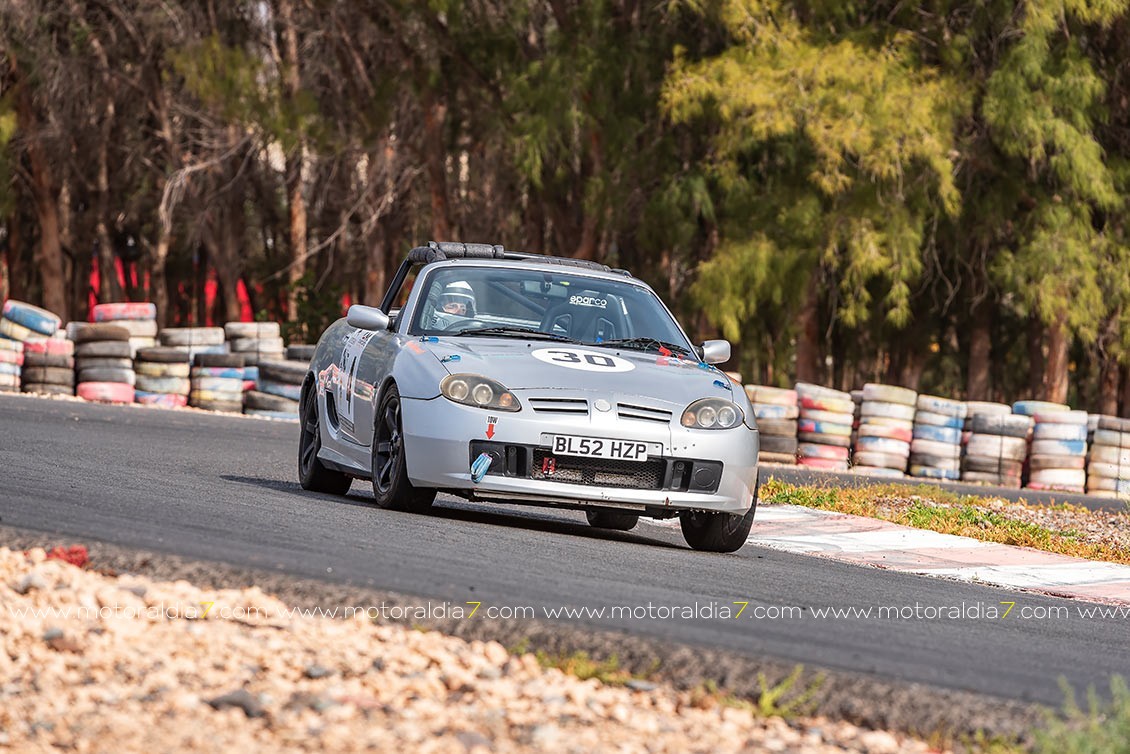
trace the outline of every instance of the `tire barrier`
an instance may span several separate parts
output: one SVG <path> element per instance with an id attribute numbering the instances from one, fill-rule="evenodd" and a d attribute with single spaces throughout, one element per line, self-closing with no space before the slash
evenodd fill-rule
<path id="1" fill-rule="evenodd" d="M 170 328 L 160 331 L 158 339 L 162 346 L 177 348 L 183 352 L 183 360 L 191 365 L 198 354 L 225 354 L 229 352 L 227 344 L 225 340 L 223 327 L 186 327 L 184 328 Z"/>
<path id="2" fill-rule="evenodd" d="M 19 301 L 8 299 L 0 309 L 0 392 L 19 392 L 23 386 L 22 373 L 26 358 L 25 347 L 27 342 L 37 342 L 55 333 L 62 322 L 54 314 L 38 307 Z"/>
<path id="3" fill-rule="evenodd" d="M 798 463 L 804 466 L 836 471 L 848 471 L 854 424 L 854 403 L 849 393 L 803 382 L 795 386 L 796 404 L 798 408 L 797 432 L 798 446 Z"/>
<path id="4" fill-rule="evenodd" d="M 244 387 L 243 354 L 232 354 L 222 355 L 199 354 L 196 358 L 190 374 L 190 384 L 189 405 L 206 410 L 236 412 L 241 412 L 243 408 Z"/>
<path id="5" fill-rule="evenodd" d="M 136 374 L 133 369 L 132 352 L 129 330 L 113 322 L 103 322 L 76 326 L 71 330 L 75 344 L 75 394 L 87 400 L 116 403 L 132 403 L 134 399 L 134 387 L 136 383 Z"/>
<path id="6" fill-rule="evenodd" d="M 16 326 L 11 330 L 24 336 L 12 339 L 26 341 L 35 334 L 43 336 L 52 336 L 61 326 L 61 319 L 51 312 L 24 302 L 8 299 L 0 310 L 0 318 Z"/>
<path id="7" fill-rule="evenodd" d="M 259 380 L 258 389 L 243 393 L 245 413 L 248 409 L 277 412 L 289 418 L 297 418 L 299 403 L 298 396 L 309 367 L 308 362 L 280 360 L 282 361 L 261 361 L 258 365 Z"/>
<path id="8" fill-rule="evenodd" d="M 755 421 L 759 431 L 759 462 L 795 465 L 798 446 L 797 435 L 797 421 L 799 414 L 797 391 L 759 385 L 745 385 L 744 389 L 753 407 Z M 308 349 L 311 357 L 314 346 L 293 346 L 288 349 L 288 356 L 293 350 L 296 355 Z"/>
<path id="9" fill-rule="evenodd" d="M 992 484 L 1016 489 L 1021 486 L 1023 466 L 1028 454 L 1028 438 L 1032 430 L 1033 422 L 1030 416 L 1010 413 L 1008 405 L 979 402 L 971 402 L 966 405 L 969 416 L 966 426 L 970 432 L 965 444 L 961 475 L 962 481 Z"/>
<path id="10" fill-rule="evenodd" d="M 88 401 L 110 403 L 120 403 L 124 404 L 133 403 L 135 399 L 135 391 L 133 386 L 127 384 L 115 382 L 80 382 L 76 388 L 76 395 Z"/>
<path id="11" fill-rule="evenodd" d="M 279 322 L 237 322 L 227 323 L 223 329 L 231 353 L 241 354 L 244 358 L 244 366 L 256 366 L 262 361 L 281 361 L 286 359 L 284 342 L 281 336 L 281 326 Z"/>
<path id="12" fill-rule="evenodd" d="M 313 360 L 316 350 L 316 345 L 304 344 L 295 344 L 287 347 L 286 352 L 286 359 L 294 361 L 304 361 L 308 363 Z M 741 385 L 740 375 L 738 375 L 739 379 L 734 381 Z"/>
<path id="13" fill-rule="evenodd" d="M 1028 487 L 1039 490 L 1052 490 L 1083 494 L 1086 487 L 1086 464 L 1089 415 L 1083 411 L 1073 411 L 1066 405 L 1035 401 L 1021 401 L 1014 404 L 1014 409 L 1019 406 L 1033 418 L 1034 423 L 1029 450 L 1028 469 Z"/>
<path id="14" fill-rule="evenodd" d="M 892 477 L 903 476 L 907 470 L 914 433 L 914 420 L 918 396 L 916 392 L 905 388 L 877 383 L 866 383 L 859 393 L 859 414 L 853 460 L 854 469 L 861 473 Z"/>
<path id="15" fill-rule="evenodd" d="M 1096 417 L 1095 428 L 1087 459 L 1086 493 L 1108 497 L 1130 499 L 1130 420 L 1100 415 Z"/>

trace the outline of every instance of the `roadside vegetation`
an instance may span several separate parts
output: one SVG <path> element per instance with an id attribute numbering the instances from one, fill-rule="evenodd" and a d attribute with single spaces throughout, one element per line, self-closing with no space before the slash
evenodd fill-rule
<path id="1" fill-rule="evenodd" d="M 761 499 L 762 504 L 790 504 L 883 520 L 907 526 L 1003 544 L 1029 547 L 1043 551 L 1100 561 L 1130 564 L 1130 516 L 1125 512 L 1095 511 L 1072 505 L 1038 506 L 959 494 L 930 485 L 880 484 L 850 488 L 825 486 L 799 487 L 773 479 L 762 486 Z"/>
<path id="2" fill-rule="evenodd" d="M 1080 706 L 1073 691 L 1065 685 L 1064 690 L 1067 698 L 1064 717 L 1051 720 L 1047 729 L 1035 732 L 1036 744 L 1033 750 L 1038 754 L 1130 754 L 1130 688 L 1123 677 L 1115 676 L 1111 682 L 1112 701 L 1108 704 L 1101 703 L 1093 689 L 1088 694 L 1086 710 Z"/>

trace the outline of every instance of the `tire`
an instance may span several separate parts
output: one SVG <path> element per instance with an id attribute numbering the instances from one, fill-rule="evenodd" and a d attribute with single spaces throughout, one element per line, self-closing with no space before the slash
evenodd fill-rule
<path id="1" fill-rule="evenodd" d="M 245 407 L 263 411 L 282 412 L 296 415 L 299 411 L 299 402 L 281 397 L 268 394 L 255 390 L 243 393 Z"/>
<path id="2" fill-rule="evenodd" d="M 1097 429 L 1094 434 L 1092 444 L 1096 446 L 1103 446 L 1119 448 L 1130 448 L 1130 432 L 1123 432 L 1107 429 Z M 30 362 L 25 358 L 25 365 Z"/>
<path id="3" fill-rule="evenodd" d="M 184 349 L 160 346 L 155 347 L 139 349 L 136 355 L 137 359 L 148 362 L 173 364 L 180 363 L 189 364 L 189 358 L 188 354 Z"/>
<path id="4" fill-rule="evenodd" d="M 21 373 L 21 365 L 13 363 L 0 363 L 0 375 L 9 375 L 16 378 L 17 382 Z"/>
<path id="5" fill-rule="evenodd" d="M 231 378 L 215 377 L 203 377 L 193 376 L 190 381 L 192 391 L 204 391 L 224 393 L 243 393 L 243 382 L 242 377 Z M 287 395 L 295 400 L 300 400 L 300 394 L 297 388 L 293 397 Z"/>
<path id="6" fill-rule="evenodd" d="M 896 455 L 905 458 L 909 456 L 911 448 L 911 443 L 887 438 L 875 437 L 858 437 L 856 444 L 857 451 L 866 452 L 875 452 Z"/>
<path id="7" fill-rule="evenodd" d="M 798 465 L 832 471 L 836 471 L 845 472 L 849 470 L 849 463 L 845 460 L 838 460 L 819 458 L 802 457 L 797 460 Z"/>
<path id="8" fill-rule="evenodd" d="M 1029 459 L 1029 466 L 1032 471 L 1048 469 L 1084 469 L 1086 466 L 1086 460 L 1085 456 L 1079 455 L 1074 456 L 1066 455 L 1032 455 Z"/>
<path id="9" fill-rule="evenodd" d="M 945 456 L 923 453 L 917 453 L 912 450 L 910 457 L 910 462 L 911 466 L 924 466 L 939 469 L 955 471 L 960 471 L 961 467 L 961 461 L 960 457 L 956 455 L 950 456 Z"/>
<path id="10" fill-rule="evenodd" d="M 753 411 L 755 419 L 760 420 L 794 420 L 798 418 L 799 414 L 799 408 L 795 405 L 790 406 L 767 404 L 753 404 Z"/>
<path id="11" fill-rule="evenodd" d="M 851 436 L 830 435 L 812 432 L 798 432 L 797 437 L 798 441 L 802 443 L 809 443 L 841 447 L 847 448 L 851 446 Z"/>
<path id="12" fill-rule="evenodd" d="M 25 356 L 23 365 L 25 369 L 34 367 L 47 368 L 59 368 L 73 371 L 75 367 L 75 360 L 73 356 L 65 355 L 41 354 L 32 353 Z"/>
<path id="13" fill-rule="evenodd" d="M 919 414 L 926 413 L 948 417 L 952 419 L 964 419 L 968 414 L 968 408 L 966 403 L 933 395 L 919 395 L 916 402 L 916 407 Z"/>
<path id="14" fill-rule="evenodd" d="M 830 398 L 834 400 L 851 401 L 852 397 L 850 393 L 845 392 L 810 383 L 798 382 L 795 386 L 795 391 L 799 398 L 808 397 Z"/>
<path id="15" fill-rule="evenodd" d="M 796 459 L 795 454 L 779 453 L 761 450 L 758 455 L 758 463 L 765 463 L 791 465 L 796 465 Z"/>
<path id="16" fill-rule="evenodd" d="M 809 433 L 826 435 L 831 436 L 838 436 L 850 439 L 852 428 L 850 423 L 846 424 L 826 422 L 822 422 L 809 419 L 800 419 L 798 422 L 798 433 Z"/>
<path id="17" fill-rule="evenodd" d="M 889 427 L 905 431 L 912 434 L 914 426 L 914 421 L 905 419 L 875 416 L 867 416 L 865 417 L 860 417 L 860 427 L 864 424 Z"/>
<path id="18" fill-rule="evenodd" d="M 994 416 L 997 415 L 1008 415 L 1012 413 L 1011 406 L 1000 403 L 977 401 L 966 401 L 967 414 L 967 418 L 971 418 L 977 414 Z"/>
<path id="19" fill-rule="evenodd" d="M 281 362 L 285 361 L 285 354 L 281 352 L 276 353 L 266 352 L 255 353 L 250 352 L 243 354 L 245 367 L 256 366 L 261 363 L 269 361 L 276 362 Z"/>
<path id="20" fill-rule="evenodd" d="M 1060 440 L 1036 440 L 1031 443 L 1030 455 L 1073 455 L 1084 456 L 1087 451 L 1087 444 L 1085 440 L 1076 441 Z"/>
<path id="21" fill-rule="evenodd" d="M 863 388 L 863 401 L 868 402 L 881 402 L 905 405 L 912 408 L 916 406 L 918 396 L 916 391 L 901 387 L 874 383 L 866 383 Z"/>
<path id="22" fill-rule="evenodd" d="M 191 389 L 190 380 L 185 377 L 156 377 L 148 375 L 138 374 L 135 381 L 136 387 L 144 392 L 164 394 L 174 394 L 187 396 Z"/>
<path id="23" fill-rule="evenodd" d="M 108 369 L 122 369 L 133 370 L 133 360 L 123 357 L 100 357 L 84 356 L 76 358 L 76 368 L 80 370 L 97 368 Z"/>
<path id="24" fill-rule="evenodd" d="M 901 427 L 895 427 L 863 421 L 858 428 L 858 437 L 875 437 L 892 439 L 906 442 L 910 442 L 913 438 L 913 432 L 909 429 Z"/>
<path id="25" fill-rule="evenodd" d="M 134 388 L 128 384 L 113 382 L 85 382 L 77 385 L 75 395 L 88 401 L 114 403 L 133 403 L 135 397 Z"/>
<path id="26" fill-rule="evenodd" d="M 743 515 L 712 512 L 686 511 L 680 514 L 680 524 L 685 541 L 692 549 L 709 552 L 727 553 L 738 551 L 747 541 L 757 507 L 759 486 L 755 489 L 751 506 L 748 512 Z"/>
<path id="27" fill-rule="evenodd" d="M 74 396 L 74 388 L 66 385 L 51 383 L 32 383 L 24 381 L 21 386 L 21 391 L 25 393 L 45 395 L 59 395 Z"/>
<path id="28" fill-rule="evenodd" d="M 763 453 L 782 454 L 791 456 L 795 456 L 798 446 L 798 442 L 795 436 L 791 436 L 771 435 L 762 433 L 759 437 L 759 452 Z"/>
<path id="29" fill-rule="evenodd" d="M 225 342 L 224 329 L 217 327 L 188 327 L 184 328 L 168 328 L 160 332 L 160 340 L 162 345 L 169 346 L 194 347 L 203 346 L 222 346 Z"/>
<path id="30" fill-rule="evenodd" d="M 987 473 L 1020 477 L 1022 472 L 1023 461 L 973 455 L 966 455 L 962 462 L 964 471 L 975 473 Z"/>
<path id="31" fill-rule="evenodd" d="M 82 344 L 103 341 L 115 341 L 128 342 L 130 335 L 129 331 L 123 327 L 106 323 L 88 324 L 79 326 L 76 330 L 73 339 L 78 344 Z"/>
<path id="32" fill-rule="evenodd" d="M 930 466 L 912 464 L 909 469 L 910 475 L 917 478 L 938 479 L 953 481 L 959 480 L 961 476 L 961 472 L 956 469 L 948 469 Z"/>
<path id="33" fill-rule="evenodd" d="M 968 455 L 989 457 L 1017 461 L 1023 461 L 1028 452 L 1028 444 L 1023 438 L 1006 436 L 974 434 L 970 438 L 966 446 L 966 451 Z"/>
<path id="34" fill-rule="evenodd" d="M 0 337 L 0 351 L 23 353 L 28 349 L 28 345 L 21 341 Z"/>
<path id="35" fill-rule="evenodd" d="M 963 429 L 965 421 L 963 417 L 948 415 L 919 409 L 916 413 L 914 422 L 916 425 L 933 426 L 945 428 Z"/>
<path id="36" fill-rule="evenodd" d="M 1032 427 L 1033 422 L 1029 417 L 1021 415 L 995 415 L 975 414 L 971 423 L 971 431 L 976 434 L 994 435 L 1021 438 L 1026 438 Z"/>
<path id="37" fill-rule="evenodd" d="M 1033 416 L 1037 413 L 1060 411 L 1069 411 L 1070 407 L 1063 404 L 1032 400 L 1018 401 L 1012 405 L 1012 413 L 1028 416 Z"/>
<path id="38" fill-rule="evenodd" d="M 45 356 L 70 356 L 74 354 L 75 342 L 68 340 L 61 340 L 54 338 L 35 338 L 24 343 L 22 349 L 25 354 L 33 354 Z"/>
<path id="39" fill-rule="evenodd" d="M 286 348 L 282 337 L 262 337 L 260 338 L 238 338 L 230 341 L 232 351 L 240 353 L 247 352 L 259 353 L 262 352 L 277 352 L 282 351 Z"/>
<path id="40" fill-rule="evenodd" d="M 195 407 L 206 408 L 205 404 L 214 404 L 224 406 L 213 410 L 232 411 L 239 413 L 243 410 L 243 393 L 241 389 L 233 392 L 228 391 L 192 390 L 189 394 L 189 404 Z"/>
<path id="41" fill-rule="evenodd" d="M 1124 418 L 1120 418 L 1102 415 L 1098 418 L 1097 428 L 1101 430 L 1130 434 L 1130 419 Z"/>
<path id="42" fill-rule="evenodd" d="M 300 397 L 301 386 L 295 384 L 276 382 L 272 380 L 262 379 L 258 381 L 258 391 L 294 400 L 298 400 Z"/>
<path id="43" fill-rule="evenodd" d="M 798 396 L 795 390 L 786 389 L 757 385 L 747 385 L 744 389 L 752 403 L 766 405 L 798 406 Z"/>
<path id="44" fill-rule="evenodd" d="M 865 401 L 860 408 L 861 417 L 881 417 L 913 422 L 916 411 L 914 406 L 897 403 L 870 401 Z"/>
<path id="45" fill-rule="evenodd" d="M 1086 441 L 1088 437 L 1087 427 L 1083 425 L 1060 423 L 1043 423 L 1037 422 L 1033 431 L 1033 440 L 1042 440 Z"/>
<path id="46" fill-rule="evenodd" d="M 183 394 L 167 393 L 158 393 L 135 390 L 135 402 L 144 405 L 151 405 L 169 408 L 177 408 L 187 406 L 188 402 L 187 395 Z"/>
<path id="47" fill-rule="evenodd" d="M 196 353 L 192 360 L 193 366 L 199 368 L 243 368 L 246 362 L 246 357 L 242 354 L 216 353 Z"/>
<path id="48" fill-rule="evenodd" d="M 76 370 L 77 381 L 81 383 L 119 383 L 134 387 L 136 380 L 136 376 L 132 369 L 96 367 Z"/>
<path id="49" fill-rule="evenodd" d="M 14 300 L 9 300 L 4 303 L 2 310 L 2 316 L 12 322 L 39 334 L 50 336 L 54 334 L 61 325 L 61 319 L 53 313 L 44 309 L 22 302 Z"/>
<path id="50" fill-rule="evenodd" d="M 901 467 L 879 467 L 862 465 L 852 466 L 850 470 L 854 473 L 861 475 L 889 478 L 904 478 L 905 474 Z"/>
<path id="51" fill-rule="evenodd" d="M 243 405 L 241 400 L 194 400 L 190 395 L 189 405 L 197 409 L 228 413 L 241 414 L 243 410 Z"/>
<path id="52" fill-rule="evenodd" d="M 913 438 L 919 440 L 923 440 L 947 444 L 960 445 L 961 441 L 961 430 L 956 428 L 940 427 L 931 425 L 921 424 L 916 426 L 913 432 Z"/>
<path id="53" fill-rule="evenodd" d="M 1116 448 L 1108 446 L 1095 446 L 1091 450 L 1089 459 L 1093 463 L 1101 463 L 1112 464 L 1130 467 L 1130 448 Z"/>
<path id="54" fill-rule="evenodd" d="M 804 396 L 799 399 L 799 406 L 803 409 L 811 411 L 817 411 L 841 414 L 854 415 L 855 405 L 853 401 L 849 399 L 841 399 L 818 396 Z"/>
<path id="55" fill-rule="evenodd" d="M 376 416 L 376 425 L 373 436 L 372 457 L 372 482 L 375 502 L 381 508 L 402 511 L 424 513 L 430 508 L 436 495 L 436 490 L 427 488 L 416 488 L 408 481 L 406 456 L 404 451 L 400 396 L 396 384 L 390 384 L 382 395 Z"/>
<path id="56" fill-rule="evenodd" d="M 619 531 L 629 531 L 637 525 L 639 518 L 639 514 L 603 510 L 593 511 L 586 511 L 587 520 L 591 527 Z"/>
<path id="57" fill-rule="evenodd" d="M 317 347 L 316 345 L 308 344 L 295 344 L 286 348 L 286 359 L 292 361 L 302 361 L 309 362 L 313 360 Z"/>
<path id="58" fill-rule="evenodd" d="M 337 495 L 345 495 L 351 487 L 352 478 L 345 474 L 325 467 L 317 456 L 321 447 L 320 422 L 314 385 L 311 381 L 304 390 L 300 404 L 300 437 L 298 459 L 298 475 L 301 486 L 306 490 Z"/>
<path id="59" fill-rule="evenodd" d="M 258 365 L 261 379 L 296 385 L 302 384 L 309 369 L 309 364 L 301 362 L 277 361 L 260 361 Z"/>
<path id="60" fill-rule="evenodd" d="M 1020 475 L 1013 476 L 987 472 L 963 472 L 962 477 L 962 481 L 974 483 L 981 483 L 1016 489 L 1020 488 Z"/>
<path id="61" fill-rule="evenodd" d="M 109 303 L 95 305 L 90 311 L 95 322 L 121 321 L 134 321 L 155 320 L 157 312 L 155 304 L 144 302 L 126 302 L 122 303 Z"/>
<path id="62" fill-rule="evenodd" d="M 80 343 L 75 350 L 76 358 L 120 358 L 129 359 L 132 355 L 132 350 L 127 338 L 122 340 L 88 341 Z"/>
<path id="63" fill-rule="evenodd" d="M 0 351 L 0 363 L 13 364 L 17 366 L 23 366 L 25 363 L 25 356 L 23 352 L 7 350 L 5 351 Z"/>
<path id="64" fill-rule="evenodd" d="M 185 378 L 189 376 L 190 372 L 190 368 L 187 362 L 179 363 L 166 363 L 143 361 L 139 360 L 134 363 L 134 369 L 139 377 L 144 376 L 156 378 Z"/>
<path id="65" fill-rule="evenodd" d="M 37 384 L 47 384 L 61 386 L 72 389 L 75 382 L 75 372 L 70 369 L 51 367 L 24 367 L 21 377 L 25 383 Z"/>
<path id="66" fill-rule="evenodd" d="M 755 419 L 756 425 L 759 431 L 763 435 L 769 435 L 795 438 L 798 424 L 796 420 Z"/>
<path id="67" fill-rule="evenodd" d="M 852 458 L 852 465 L 875 468 L 904 469 L 906 466 L 906 458 L 898 455 L 878 452 L 861 451 L 854 454 Z"/>
<path id="68" fill-rule="evenodd" d="M 852 410 L 846 412 L 825 410 L 801 406 L 799 413 L 800 418 L 823 423 L 850 425 L 854 424 L 854 414 Z"/>
<path id="69" fill-rule="evenodd" d="M 280 322 L 266 321 L 264 322 L 227 322 L 223 328 L 226 338 L 231 341 L 249 338 L 259 339 L 264 338 L 278 338 L 282 335 Z"/>
<path id="70" fill-rule="evenodd" d="M 0 318 L 0 337 L 20 342 L 31 340 L 40 337 L 40 335 L 25 327 L 9 320 L 6 318 Z"/>
<path id="71" fill-rule="evenodd" d="M 805 443 L 797 445 L 797 453 L 798 457 L 809 458 L 817 458 L 841 461 L 846 461 L 849 457 L 849 451 L 847 447 L 842 447 L 810 443 Z"/>

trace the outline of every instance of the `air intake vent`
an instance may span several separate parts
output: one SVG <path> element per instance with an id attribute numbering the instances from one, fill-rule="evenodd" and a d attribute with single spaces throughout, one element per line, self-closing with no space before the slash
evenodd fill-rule
<path id="1" fill-rule="evenodd" d="M 662 409 L 623 403 L 617 403 L 617 412 L 618 418 L 623 419 L 649 421 L 667 424 L 671 422 L 672 412 Z"/>
<path id="2" fill-rule="evenodd" d="M 589 410 L 587 400 L 583 399 L 567 398 L 531 397 L 526 400 L 534 412 L 575 415 L 587 415 Z"/>

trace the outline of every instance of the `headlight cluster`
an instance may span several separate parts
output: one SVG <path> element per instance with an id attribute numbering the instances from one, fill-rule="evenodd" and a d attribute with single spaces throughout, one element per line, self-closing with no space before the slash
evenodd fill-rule
<path id="1" fill-rule="evenodd" d="M 744 418 L 742 411 L 737 405 L 728 400 L 720 398 L 705 398 L 694 402 L 687 407 L 682 416 L 681 423 L 684 427 L 699 429 L 729 429 L 737 426 L 743 422 Z"/>
<path id="2" fill-rule="evenodd" d="M 455 374 L 445 377 L 440 384 L 440 391 L 447 398 L 457 403 L 480 408 L 511 412 L 517 412 L 521 408 L 516 396 L 500 383 L 494 380 L 481 376 L 469 374 Z"/>

